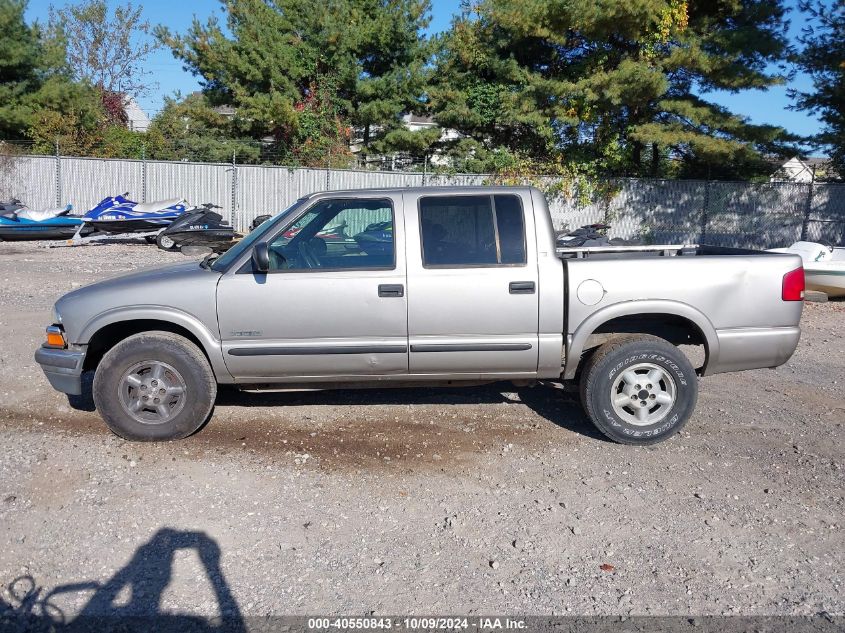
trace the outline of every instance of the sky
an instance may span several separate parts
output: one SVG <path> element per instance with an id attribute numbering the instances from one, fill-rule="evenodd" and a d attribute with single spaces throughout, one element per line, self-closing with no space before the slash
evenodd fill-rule
<path id="1" fill-rule="evenodd" d="M 750 90 L 734 93 L 707 93 L 706 98 L 728 107 L 731 111 L 747 116 L 753 123 L 767 123 L 781 126 L 800 135 L 815 134 L 821 125 L 815 117 L 806 113 L 789 110 L 790 100 L 787 95 L 788 88 L 809 89 L 811 84 L 807 75 L 799 74 L 786 86 L 770 88 L 766 92 Z M 174 59 L 168 50 L 159 50 L 150 57 L 147 68 L 157 87 L 138 100 L 143 109 L 152 117 L 162 108 L 165 96 L 173 96 L 177 91 L 185 95 L 199 88 L 197 79 L 182 69 L 181 63 Z M 145 18 L 154 24 L 164 24 L 175 32 L 184 32 L 190 25 L 195 14 L 202 22 L 215 12 L 222 17 L 219 0 L 135 0 L 134 4 L 143 7 Z M 437 33 L 448 29 L 453 15 L 459 10 L 460 0 L 432 0 L 432 11 L 429 33 Z M 56 0 L 30 0 L 26 16 L 30 20 L 46 21 L 50 4 L 59 7 L 69 4 Z M 793 8 L 790 36 L 794 38 L 800 33 L 803 23 L 797 11 L 797 0 L 786 0 L 787 5 Z M 110 6 L 124 3 L 108 0 Z"/>

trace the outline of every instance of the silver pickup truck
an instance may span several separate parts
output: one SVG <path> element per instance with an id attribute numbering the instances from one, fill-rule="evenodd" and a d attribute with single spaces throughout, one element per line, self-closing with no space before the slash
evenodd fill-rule
<path id="1" fill-rule="evenodd" d="M 787 361 L 797 346 L 805 280 L 799 256 L 700 246 L 558 248 L 546 200 L 538 190 L 527 187 L 450 187 L 340 191 L 309 195 L 262 225 L 221 256 L 130 274 L 73 291 L 57 300 L 45 343 L 35 354 L 53 388 L 69 394 L 80 394 L 82 372 L 94 370 L 93 399 L 102 417 L 114 433 L 131 440 L 161 440 L 188 437 L 210 418 L 219 384 L 250 388 L 315 388 L 457 385 L 493 381 L 578 381 L 586 414 L 609 439 L 628 444 L 654 444 L 678 432 L 691 416 L 697 399 L 698 376 L 777 366 Z M 677 345 L 701 345 L 703 362 L 696 369 Z"/>

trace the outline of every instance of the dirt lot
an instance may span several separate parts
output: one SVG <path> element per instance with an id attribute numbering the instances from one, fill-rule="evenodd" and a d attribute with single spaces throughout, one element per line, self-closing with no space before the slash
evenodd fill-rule
<path id="1" fill-rule="evenodd" d="M 72 248 L 0 243 L 0 437 L 0 607 L 36 612 L 47 602 L 52 616 L 110 612 L 147 614 L 159 611 L 200 614 L 432 613 L 617 614 L 842 614 L 845 609 L 844 475 L 845 407 L 845 302 L 806 305 L 800 349 L 782 368 L 704 379 L 697 412 L 684 433 L 655 448 L 636 448 L 609 444 L 594 433 L 573 396 L 550 387 L 518 389 L 505 385 L 464 390 L 394 390 L 220 395 L 213 420 L 200 434 L 177 443 L 131 444 L 111 435 L 94 412 L 75 409 L 48 385 L 32 357 L 58 295 L 112 273 L 182 259 L 142 244 L 114 243 Z"/>

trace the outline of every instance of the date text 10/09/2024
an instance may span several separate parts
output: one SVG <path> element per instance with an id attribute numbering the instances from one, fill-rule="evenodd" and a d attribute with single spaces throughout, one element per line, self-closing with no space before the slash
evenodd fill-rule
<path id="1" fill-rule="evenodd" d="M 369 630 L 398 628 L 412 630 L 464 630 L 468 629 L 487 630 L 523 630 L 527 627 L 525 620 L 506 617 L 478 617 L 474 618 L 460 617 L 403 617 L 399 618 L 383 617 L 340 617 L 338 618 L 309 618 L 307 624 L 308 629 L 319 630 L 323 629 L 328 630 L 334 629 L 343 630 Z"/>

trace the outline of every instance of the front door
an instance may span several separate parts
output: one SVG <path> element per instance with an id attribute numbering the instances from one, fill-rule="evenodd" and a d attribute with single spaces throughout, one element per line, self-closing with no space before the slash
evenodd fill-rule
<path id="1" fill-rule="evenodd" d="M 256 274 L 249 263 L 232 273 L 222 276 L 218 288 L 218 317 L 226 365 L 233 376 L 241 382 L 309 377 L 330 377 L 403 374 L 408 372 L 406 280 L 403 241 L 402 196 L 373 198 L 319 198 L 293 221 L 267 237 L 270 251 L 270 271 Z"/>
<path id="2" fill-rule="evenodd" d="M 412 374 L 476 375 L 483 374 L 531 375 L 536 373 L 538 364 L 538 277 L 536 247 L 533 239 L 534 225 L 530 199 L 509 193 L 463 195 L 423 194 L 405 197 L 408 224 L 407 257 L 408 273 L 410 368 Z"/>

